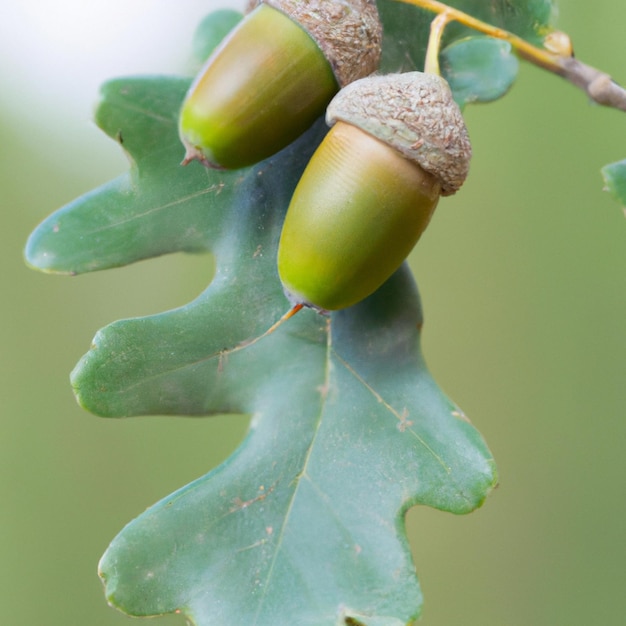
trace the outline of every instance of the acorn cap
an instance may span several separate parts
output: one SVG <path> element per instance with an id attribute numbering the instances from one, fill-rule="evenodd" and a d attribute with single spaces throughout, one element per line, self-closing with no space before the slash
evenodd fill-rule
<path id="1" fill-rule="evenodd" d="M 329 127 L 340 120 L 354 125 L 391 146 L 404 156 L 435 176 L 440 180 L 443 195 L 452 195 L 461 187 L 468 173 L 471 156 L 471 146 L 465 122 L 446 81 L 438 75 L 419 72 L 367 77 L 352 83 L 344 88 L 336 95 L 327 108 L 326 120 Z"/>
<path id="2" fill-rule="evenodd" d="M 344 86 L 377 70 L 380 61 L 382 37 L 382 26 L 379 18 L 375 0 L 253 0 L 248 3 L 247 11 L 251 10 L 259 4 L 264 3 L 284 13 L 306 30 L 322 51 L 331 66 L 340 87 Z"/>

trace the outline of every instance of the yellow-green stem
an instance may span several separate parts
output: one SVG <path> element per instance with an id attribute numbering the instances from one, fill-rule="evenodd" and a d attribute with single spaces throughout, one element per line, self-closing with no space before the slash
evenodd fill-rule
<path id="1" fill-rule="evenodd" d="M 425 59 L 424 69 L 425 73 L 440 75 L 439 54 L 443 32 L 447 24 L 453 20 L 448 11 L 440 14 L 431 22 L 429 39 Z"/>
<path id="2" fill-rule="evenodd" d="M 447 18 L 446 23 L 450 21 L 456 21 L 472 29 L 492 37 L 508 41 L 519 53 L 524 58 L 551 71 L 557 72 L 562 68 L 558 62 L 559 57 L 541 48 L 536 47 L 523 39 L 507 31 L 484 22 L 465 13 L 436 0 L 398 0 L 398 1 L 414 5 L 439 14 L 445 14 Z"/>
<path id="3" fill-rule="evenodd" d="M 535 46 L 520 37 L 500 28 L 491 25 L 436 0 L 397 0 L 446 16 L 444 27 L 450 21 L 456 21 L 472 29 L 492 37 L 507 41 L 524 59 L 535 64 L 564 78 L 585 91 L 590 98 L 600 104 L 626 111 L 626 90 L 613 81 L 609 75 L 580 61 L 572 56 L 570 47 L 557 47 L 559 53 Z M 428 64 L 432 66 L 432 60 Z"/>
<path id="4" fill-rule="evenodd" d="M 303 304 L 297 304 L 293 306 L 265 331 L 260 335 L 251 339 L 245 340 L 236 345 L 235 347 L 227 351 L 229 353 L 233 353 L 244 348 L 247 348 L 276 331 L 281 325 L 299 312 L 304 306 Z"/>

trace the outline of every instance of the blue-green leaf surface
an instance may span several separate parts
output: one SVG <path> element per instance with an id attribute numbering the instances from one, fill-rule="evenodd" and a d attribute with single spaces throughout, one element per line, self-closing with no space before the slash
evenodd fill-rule
<path id="1" fill-rule="evenodd" d="M 130 173 L 62 209 L 37 228 L 28 245 L 29 262 L 47 270 L 73 273 L 107 267 L 176 250 L 211 250 L 217 259 L 215 280 L 197 300 L 180 309 L 144 318 L 118 321 L 100 331 L 71 377 L 78 399 L 88 410 L 100 415 L 251 413 L 251 431 L 237 453 L 222 466 L 148 510 L 119 534 L 102 559 L 101 572 L 110 602 L 131 615 L 151 615 L 183 610 L 198 626 L 249 622 L 259 624 L 334 624 L 348 616 L 371 624 L 370 618 L 405 623 L 419 614 L 421 596 L 403 529 L 403 515 L 409 505 L 419 503 L 462 514 L 480 505 L 496 480 L 493 460 L 480 435 L 437 387 L 427 371 L 419 350 L 420 306 L 412 279 L 404 267 L 378 293 L 357 306 L 327 318 L 305 310 L 267 337 L 262 334 L 288 308 L 275 269 L 275 250 L 285 207 L 308 156 L 325 131 L 321 122 L 292 147 L 253 169 L 228 173 L 208 171 L 199 165 L 180 166 L 181 151 L 176 132 L 176 112 L 189 81 L 162 77 L 119 80 L 106 84 L 97 117 L 99 124 L 128 150 L 133 163 Z"/>
<path id="2" fill-rule="evenodd" d="M 237 453 L 225 464 L 149 509 L 120 533 L 104 555 L 100 567 L 110 603 L 134 615 L 150 615 L 182 610 L 198 624 L 342 624 L 350 615 L 364 624 L 404 624 L 418 616 L 422 598 L 404 534 L 403 514 L 410 505 L 420 503 L 457 513 L 466 513 L 480 505 L 495 481 L 494 463 L 481 438 L 456 406 L 446 399 L 427 372 L 419 352 L 420 307 L 410 275 L 403 268 L 371 299 L 326 319 L 312 312 L 296 317 L 270 336 L 253 343 L 254 335 L 228 349 L 215 337 L 214 346 L 174 371 L 155 371 L 148 397 L 189 386 L 191 409 L 245 411 L 253 414 L 251 431 Z M 173 335 L 159 340 L 168 319 L 136 320 L 149 328 L 141 347 L 145 350 L 149 340 L 173 342 Z M 106 366 L 97 353 L 112 354 L 104 335 L 96 344 L 89 369 Z M 132 377 L 132 366 L 119 374 Z M 205 316 L 209 328 L 215 317 Z M 190 375 L 179 378 L 181 368 Z M 244 279 L 244 289 L 253 285 Z"/>
<path id="3" fill-rule="evenodd" d="M 626 209 L 626 159 L 624 160 L 607 165 L 601 170 L 605 183 L 606 188 L 617 201 Z"/>
<path id="4" fill-rule="evenodd" d="M 517 75 L 519 63 L 508 42 L 488 37 L 479 36 L 456 41 L 444 49 L 441 54 L 441 71 L 449 84 L 457 103 L 462 109 L 467 103 L 492 101 L 501 97 L 509 90 Z"/>

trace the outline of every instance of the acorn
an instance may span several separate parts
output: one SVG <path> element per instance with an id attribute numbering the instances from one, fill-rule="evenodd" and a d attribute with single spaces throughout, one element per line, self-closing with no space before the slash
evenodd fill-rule
<path id="1" fill-rule="evenodd" d="M 294 306 L 301 304 L 323 311 L 342 309 L 360 301 L 375 291 L 404 261 L 429 223 L 440 196 L 452 195 L 460 188 L 468 174 L 471 148 L 466 125 L 446 81 L 438 75 L 412 72 L 364 78 L 349 85 L 338 93 L 328 107 L 326 119 L 331 129 L 312 157 L 295 190 L 287 212 L 278 247 L 278 271 L 287 297 Z"/>
<path id="2" fill-rule="evenodd" d="M 179 118 L 179 133 L 186 150 L 184 165 L 195 158 L 210 168 L 235 169 L 251 165 L 274 154 L 296 139 L 323 113 L 328 103 L 340 88 L 376 70 L 380 59 L 382 30 L 374 0 L 263 0 L 231 32 L 210 57 L 187 93 Z"/>

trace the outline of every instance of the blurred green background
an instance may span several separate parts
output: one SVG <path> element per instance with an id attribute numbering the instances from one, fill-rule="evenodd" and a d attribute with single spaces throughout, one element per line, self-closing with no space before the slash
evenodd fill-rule
<path id="1" fill-rule="evenodd" d="M 582 93 L 558 78 L 525 64 L 511 93 L 498 103 L 467 108 L 466 115 L 475 153 L 470 178 L 459 196 L 442 201 L 436 217 L 411 258 L 425 307 L 424 352 L 437 381 L 482 431 L 498 462 L 502 482 L 480 511 L 462 518 L 418 507 L 406 519 L 426 602 L 423 626 L 488 626 L 623 625 L 623 591 L 626 579 L 626 221 L 621 207 L 604 192 L 599 167 L 626 157 L 626 117 L 623 113 L 590 105 Z M 26 237 L 38 222 L 55 209 L 127 168 L 117 147 L 89 123 L 89 99 L 95 100 L 94 75 L 80 81 L 70 64 L 62 68 L 26 45 L 3 56 L 0 114 L 0 179 L 2 280 L 0 458 L 0 603 L 5 624 L 121 626 L 129 619 L 106 606 L 96 572 L 97 560 L 119 529 L 151 503 L 213 468 L 233 450 L 247 426 L 242 418 L 104 420 L 82 411 L 73 400 L 67 376 L 98 328 L 122 317 L 145 315 L 186 303 L 203 289 L 212 270 L 209 258 L 178 255 L 78 278 L 44 276 L 25 268 L 21 256 Z M 557 25 L 572 36 L 577 56 L 626 83 L 626 54 L 623 43 L 626 5 L 606 0 L 589 3 L 562 0 Z M 223 3 L 211 0 L 205 3 L 152 3 L 148 34 L 161 39 L 179 22 L 165 48 L 179 65 L 198 17 Z M 155 61 L 127 60 L 118 50 L 114 76 L 155 68 Z M 3 16 L 1 29 L 29 37 L 33 32 L 28 10 L 12 21 Z M 126 26 L 127 38 L 149 52 L 146 33 Z M 182 617 L 168 617 L 154 623 L 183 625 Z M 9 71 L 19 57 L 19 77 Z"/>

